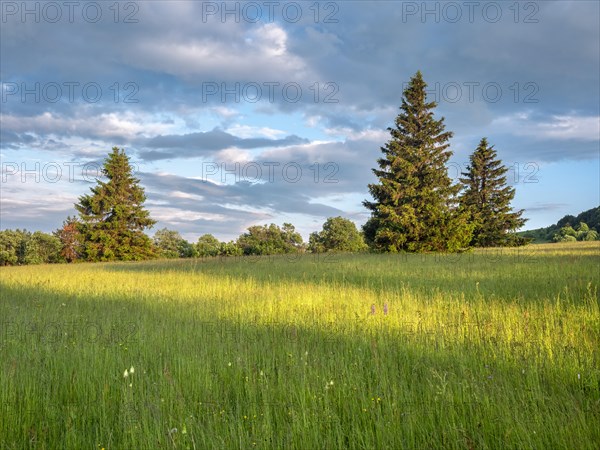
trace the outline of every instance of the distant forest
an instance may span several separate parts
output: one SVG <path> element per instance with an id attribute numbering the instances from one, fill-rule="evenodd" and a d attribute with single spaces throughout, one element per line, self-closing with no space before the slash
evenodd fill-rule
<path id="1" fill-rule="evenodd" d="M 535 243 L 553 242 L 554 235 L 558 233 L 564 227 L 575 227 L 582 223 L 586 223 L 590 230 L 594 230 L 600 234 L 600 206 L 581 212 L 578 216 L 566 215 L 555 224 L 541 228 L 519 232 L 517 234 L 523 237 L 533 239 L 534 244 Z"/>

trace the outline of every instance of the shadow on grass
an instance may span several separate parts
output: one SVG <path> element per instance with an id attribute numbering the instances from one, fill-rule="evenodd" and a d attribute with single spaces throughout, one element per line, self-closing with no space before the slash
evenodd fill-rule
<path id="1" fill-rule="evenodd" d="M 475 347 L 452 345 L 430 336 L 402 336 L 384 332 L 344 335 L 322 329 L 224 319 L 216 320 L 218 305 L 209 301 L 201 318 L 184 310 L 147 299 L 143 304 L 125 296 L 109 298 L 66 295 L 33 287 L 18 289 L 2 286 L 2 332 L 0 344 L 0 388 L 3 420 L 0 429 L 1 448 L 81 448 L 100 445 L 107 448 L 176 448 L 196 445 L 203 448 L 440 448 L 463 448 L 473 443 L 486 448 L 520 447 L 526 443 L 534 447 L 555 448 L 567 443 L 568 436 L 580 435 L 583 440 L 599 437 L 594 425 L 599 419 L 597 379 L 564 380 L 569 368 L 531 364 L 525 377 L 521 371 L 524 361 L 485 354 Z M 116 270 L 130 270 L 134 265 L 118 265 Z M 529 431 L 534 428 L 539 430 L 534 437 Z M 124 374 L 133 365 L 134 373 Z"/>

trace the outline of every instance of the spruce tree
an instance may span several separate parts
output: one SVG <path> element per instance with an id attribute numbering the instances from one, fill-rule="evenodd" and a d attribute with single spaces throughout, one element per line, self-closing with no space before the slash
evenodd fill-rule
<path id="1" fill-rule="evenodd" d="M 150 238 L 142 231 L 146 228 L 151 228 L 155 223 L 143 206 L 145 199 L 144 189 L 139 185 L 139 180 L 133 176 L 129 159 L 122 149 L 114 147 L 105 161 L 102 171 L 108 182 L 97 180 L 97 185 L 91 188 L 92 193 L 79 197 L 79 203 L 75 205 L 81 220 L 80 230 L 82 237 L 85 258 L 92 261 L 129 260 L 140 260 L 154 256 L 154 250 Z"/>
<path id="2" fill-rule="evenodd" d="M 448 141 L 453 136 L 451 132 L 445 131 L 444 118 L 434 119 L 433 111 L 437 104 L 426 100 L 426 84 L 418 71 L 404 91 L 400 113 L 395 120 L 395 128 L 388 128 L 392 138 L 381 149 L 384 156 L 377 160 L 380 169 L 373 169 L 374 174 L 379 178 L 379 183 L 368 186 L 374 201 L 363 201 L 364 206 L 371 210 L 372 216 L 363 227 L 366 240 L 374 250 L 395 252 L 400 251 L 420 252 L 431 251 L 458 251 L 470 242 L 471 228 L 466 217 L 456 206 L 457 195 L 461 186 L 452 183 L 445 166 L 452 154 Z"/>
<path id="3" fill-rule="evenodd" d="M 506 175 L 507 169 L 497 157 L 497 152 L 488 143 L 487 139 L 483 138 L 474 152 L 470 157 L 470 164 L 460 180 L 464 186 L 464 190 L 460 198 L 461 207 L 468 211 L 471 220 L 475 225 L 471 245 L 482 247 L 514 245 L 520 242 L 515 237 L 514 232 L 525 223 L 526 219 L 521 218 L 523 210 L 513 212 L 510 204 L 515 194 L 515 189 L 506 185 Z"/>

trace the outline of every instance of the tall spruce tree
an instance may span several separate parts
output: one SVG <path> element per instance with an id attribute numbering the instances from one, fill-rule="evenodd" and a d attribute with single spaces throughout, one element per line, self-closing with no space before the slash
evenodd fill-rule
<path id="1" fill-rule="evenodd" d="M 395 121 L 396 128 L 388 128 L 392 137 L 381 150 L 384 156 L 377 161 L 380 168 L 372 170 L 379 180 L 379 184 L 369 184 L 369 189 L 374 201 L 363 201 L 364 206 L 372 211 L 372 216 L 363 227 L 366 241 L 374 250 L 391 252 L 404 251 L 416 252 L 437 251 L 457 251 L 467 246 L 471 238 L 472 227 L 467 221 L 466 215 L 456 207 L 460 185 L 453 184 L 448 174 L 446 164 L 452 155 L 448 142 L 453 133 L 445 131 L 444 119 L 434 120 L 433 111 L 437 104 L 426 100 L 426 85 L 419 71 L 411 79 L 403 94 L 401 110 Z"/>
<path id="2" fill-rule="evenodd" d="M 513 212 L 510 204 L 515 194 L 515 189 L 506 185 L 506 175 L 507 169 L 497 157 L 497 152 L 488 143 L 487 139 L 483 138 L 474 152 L 470 157 L 470 164 L 460 180 L 464 186 L 464 190 L 460 198 L 461 207 L 468 211 L 471 220 L 475 226 L 471 244 L 479 247 L 502 246 L 519 244 L 520 240 L 515 237 L 514 232 L 525 223 L 526 219 L 521 218 L 523 210 Z"/>
<path id="3" fill-rule="evenodd" d="M 145 199 L 144 189 L 139 185 L 139 180 L 133 176 L 129 159 L 122 149 L 114 147 L 104 163 L 102 174 L 108 179 L 107 183 L 97 179 L 97 185 L 91 188 L 91 195 L 84 195 L 79 198 L 79 203 L 75 205 L 81 219 L 80 230 L 82 236 L 84 256 L 87 260 L 96 261 L 125 260 L 140 260 L 154 256 L 154 250 L 150 238 L 142 231 L 146 228 L 151 228 L 155 223 L 143 206 Z"/>

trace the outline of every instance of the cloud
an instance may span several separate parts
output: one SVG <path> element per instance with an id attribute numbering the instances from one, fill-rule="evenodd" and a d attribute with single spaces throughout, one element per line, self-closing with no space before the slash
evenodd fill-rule
<path id="1" fill-rule="evenodd" d="M 308 140 L 292 134 L 281 139 L 270 139 L 258 137 L 248 138 L 241 138 L 215 127 L 212 131 L 204 132 L 199 132 L 180 135 L 160 135 L 138 143 L 145 149 L 137 152 L 141 159 L 147 161 L 156 161 L 161 159 L 178 158 L 187 158 L 201 156 L 208 156 L 218 151 L 230 148 L 247 149 L 253 149 L 269 147 L 281 147 L 308 142 Z"/>
<path id="2" fill-rule="evenodd" d="M 492 121 L 492 126 L 499 128 L 503 128 L 518 136 L 525 136 L 543 140 L 572 141 L 598 141 L 600 137 L 600 116 L 556 115 L 538 120 L 529 113 L 519 113 L 511 115 L 498 117 Z"/>
<path id="3" fill-rule="evenodd" d="M 19 133 L 25 133 L 26 137 L 32 133 L 41 136 L 85 137 L 89 139 L 102 139 L 108 141 L 115 141 L 128 142 L 146 135 L 154 135 L 172 127 L 169 123 L 154 122 L 149 116 L 140 116 L 129 113 L 122 114 L 118 113 L 102 114 L 96 116 L 82 114 L 78 117 L 67 117 L 49 112 L 44 112 L 38 115 L 30 117 L 21 117 L 8 114 L 3 116 L 3 127 L 14 136 Z M 28 143 L 25 139 L 22 143 Z"/>
<path id="4" fill-rule="evenodd" d="M 482 17 L 482 5 L 476 6 L 475 20 L 469 22 L 465 4 L 458 24 L 417 14 L 404 21 L 403 9 L 393 2 L 340 2 L 332 24 L 323 21 L 330 9 L 321 8 L 319 21 L 308 3 L 300 3 L 304 14 L 296 24 L 282 19 L 280 7 L 275 21 L 221 20 L 220 15 L 202 22 L 203 2 L 143 2 L 136 16 L 137 24 L 114 21 L 106 3 L 102 23 L 92 24 L 77 17 L 73 23 L 9 19 L 0 28 L 0 77 L 3 83 L 79 83 L 98 82 L 104 94 L 98 103 L 87 102 L 78 91 L 73 102 L 62 99 L 57 104 L 13 94 L 2 106 L 0 145 L 4 161 L 42 161 L 50 152 L 57 161 L 98 160 L 114 145 L 123 146 L 140 158 L 144 183 L 148 182 L 149 202 L 160 220 L 187 233 L 220 230 L 233 237 L 249 224 L 292 217 L 314 225 L 330 215 L 361 215 L 360 199 L 367 196 L 367 183 L 374 181 L 372 171 L 401 103 L 403 84 L 420 68 L 431 89 L 450 83 L 496 83 L 503 91 L 498 102 L 487 101 L 479 88 L 472 101 L 465 95 L 455 103 L 442 98 L 435 116 L 445 116 L 446 130 L 455 132 L 452 149 L 463 163 L 482 137 L 486 135 L 506 164 L 540 161 L 576 162 L 598 159 L 598 142 L 600 57 L 599 2 L 535 2 L 535 24 L 523 21 L 532 8 L 522 3 L 518 9 L 498 2 L 504 13 L 497 24 Z M 279 163 L 275 182 L 205 182 L 190 177 L 190 160 L 260 165 L 266 177 L 266 164 Z M 16 191 L 2 189 L 11 202 L 2 211 L 2 227 L 21 224 L 37 228 L 57 218 L 41 206 L 53 197 L 37 196 L 40 185 L 27 185 Z M 298 82 L 304 91 L 301 100 L 292 103 L 278 92 L 272 102 L 267 95 L 255 103 L 217 94 L 204 99 L 203 83 L 269 83 Z M 597 182 L 597 175 L 581 179 L 578 172 L 546 181 L 546 191 L 557 185 L 571 198 L 582 196 L 572 178 L 589 185 Z M 289 163 L 299 164 L 304 174 L 296 184 L 283 180 L 281 169 Z M 123 86 L 130 81 L 136 85 L 138 103 L 125 103 Z M 535 103 L 523 102 L 531 92 L 524 86 L 536 86 Z M 521 201 L 530 204 L 541 200 L 530 194 Z M 44 186 L 59 193 L 63 186 Z M 59 198 L 66 210 L 71 200 Z M 120 86 L 116 101 L 112 86 Z M 324 183 L 325 177 L 333 177 L 336 183 Z"/>

